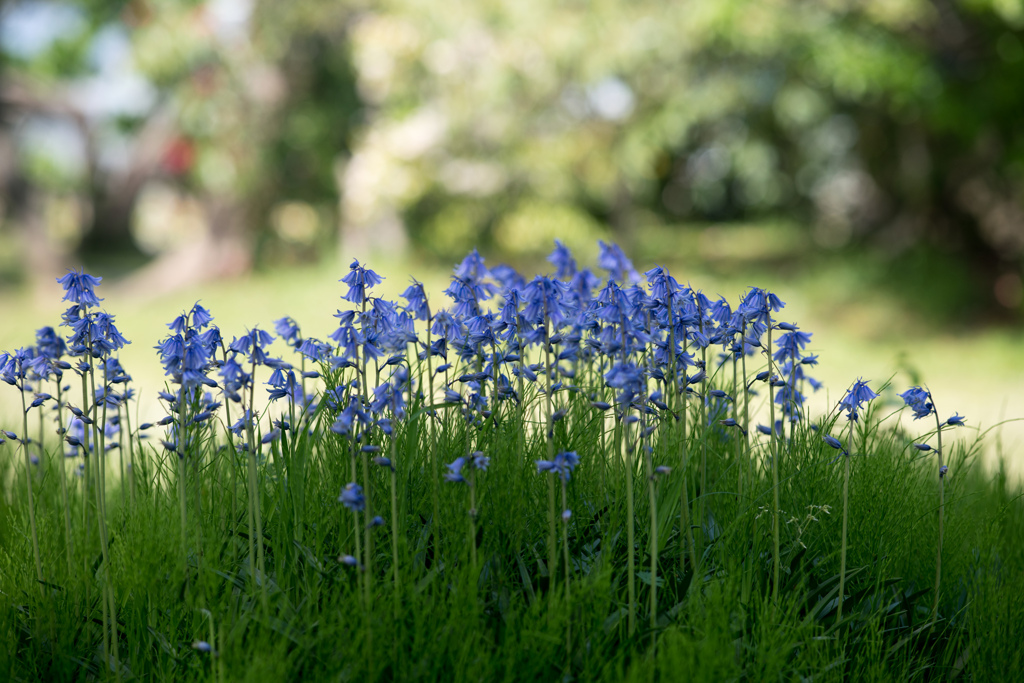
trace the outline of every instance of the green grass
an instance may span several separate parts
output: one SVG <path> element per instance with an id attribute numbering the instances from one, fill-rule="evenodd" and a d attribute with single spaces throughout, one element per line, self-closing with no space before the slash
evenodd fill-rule
<path id="1" fill-rule="evenodd" d="M 653 465 L 671 465 L 672 473 L 656 482 L 659 553 L 657 618 L 647 618 L 650 593 L 649 478 L 641 457 L 633 474 L 637 578 L 636 633 L 628 633 L 626 469 L 613 453 L 614 427 L 589 405 L 588 390 L 610 399 L 609 390 L 580 380 L 584 393 L 555 395 L 568 416 L 554 427 L 554 448 L 577 451 L 582 459 L 567 487 L 571 595 L 566 597 L 560 545 L 555 567 L 549 566 L 548 479 L 537 475 L 534 460 L 549 457 L 542 427 L 544 399 L 529 389 L 524 412 L 502 403 L 498 421 L 468 432 L 456 410 L 442 409 L 434 427 L 417 404 L 391 440 L 375 438 L 396 459 L 397 538 L 391 538 L 390 470 L 369 468 L 372 509 L 389 523 L 372 531 L 372 572 L 339 564 L 339 555 L 356 552 L 353 516 L 336 499 L 354 471 L 349 441 L 326 430 L 333 418 L 322 410 L 309 420 L 316 436 L 266 445 L 258 477 L 267 573 L 254 578 L 250 561 L 245 460 L 229 456 L 221 425 L 206 426 L 185 465 L 150 441 L 139 442 L 135 503 L 116 474 L 117 450 L 107 460 L 105 505 L 120 669 L 104 666 L 101 547 L 95 522 L 96 498 L 59 458 L 55 441 L 32 475 L 44 584 L 36 582 L 20 446 L 10 441 L 0 451 L 0 481 L 5 482 L 0 521 L 0 677 L 9 680 L 382 680 L 693 680 L 1014 680 L 1024 668 L 1020 645 L 1024 619 L 1024 505 L 1019 487 L 978 467 L 979 443 L 963 439 L 948 449 L 942 586 L 937 617 L 932 618 L 938 502 L 934 459 L 915 459 L 908 444 L 926 428 L 879 405 L 865 418 L 851 462 L 848 573 L 842 623 L 835 620 L 842 513 L 842 463 L 806 424 L 797 429 L 788 447 L 780 445 L 781 571 L 777 602 L 772 600 L 771 476 L 764 437 L 752 438 L 753 479 L 738 493 L 735 431 L 691 430 L 687 462 L 679 463 L 679 434 L 669 417 L 652 437 Z M 467 486 L 441 482 L 438 519 L 433 518 L 434 469 L 466 453 L 469 443 L 492 458 L 489 471 L 476 473 L 476 564 L 472 563 Z M 681 546 L 679 499 L 685 481 L 690 490 L 691 520 L 703 504 L 706 523 L 694 529 L 699 561 L 691 565 Z M 73 555 L 68 564 L 60 477 L 70 484 Z M 707 440 L 707 491 L 698 488 L 698 452 Z M 185 492 L 187 519 L 182 536 L 179 484 Z M 818 419 L 824 430 L 841 431 L 833 415 Z M 192 648 L 197 640 L 212 643 L 218 656 Z M 697 422 L 698 402 L 690 400 L 690 424 Z"/>

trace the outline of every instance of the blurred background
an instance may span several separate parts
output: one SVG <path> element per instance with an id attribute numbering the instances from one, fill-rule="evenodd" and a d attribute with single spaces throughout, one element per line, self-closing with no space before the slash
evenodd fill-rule
<path id="1" fill-rule="evenodd" d="M 31 343 L 35 327 L 59 322 L 59 274 L 80 265 L 103 277 L 108 306 L 146 364 L 157 366 L 151 347 L 166 331 L 161 325 L 200 297 L 224 323 L 249 325 L 308 310 L 315 334 L 326 335 L 350 258 L 368 259 L 397 295 L 410 274 L 442 287 L 447 269 L 475 246 L 489 259 L 536 273 L 558 237 L 592 265 L 598 239 L 617 241 L 643 270 L 657 261 L 697 288 L 734 299 L 750 284 L 775 288 L 814 339 L 834 395 L 858 377 L 930 384 L 943 411 L 970 412 L 975 428 L 1024 415 L 1024 124 L 1024 0 L 604 0 L 557 2 L 534 0 L 289 0 L 8 0 L 0 6 L 0 336 L 4 349 Z M 1020 422 L 1003 430 L 1008 456 L 1024 467 Z"/>

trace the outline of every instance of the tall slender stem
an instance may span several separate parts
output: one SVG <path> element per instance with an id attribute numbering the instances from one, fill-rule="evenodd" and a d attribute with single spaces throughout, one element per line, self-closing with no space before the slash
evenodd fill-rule
<path id="1" fill-rule="evenodd" d="M 35 515 L 34 496 L 32 481 L 33 475 L 31 460 L 28 444 L 30 440 L 28 436 L 28 430 L 27 409 L 25 399 L 25 386 L 24 369 L 19 362 L 18 370 L 21 377 L 20 393 L 22 405 L 23 429 L 21 443 L 25 463 L 27 492 L 28 496 L 30 524 L 32 538 L 33 554 L 36 568 L 40 591 L 43 591 L 43 577 L 41 559 L 39 550 L 38 537 Z"/>
<path id="2" fill-rule="evenodd" d="M 765 308 L 767 315 L 767 343 L 765 352 L 768 359 L 768 372 L 770 421 L 769 454 L 772 469 L 773 491 L 773 526 L 772 530 L 773 544 L 773 583 L 772 594 L 773 602 L 778 603 L 780 572 L 780 541 L 779 518 L 779 471 L 778 464 L 779 452 L 775 430 L 774 391 L 771 350 L 772 346 L 772 327 L 771 310 L 766 293 L 765 298 Z"/>
<path id="3" fill-rule="evenodd" d="M 68 568 L 69 581 L 73 574 L 73 553 L 74 555 L 70 505 L 67 488 L 65 460 L 62 441 L 57 447 L 58 463 L 57 471 L 61 487 L 62 504 L 64 509 L 66 546 L 66 556 Z M 55 382 L 55 391 L 58 413 L 58 434 L 62 434 L 65 428 L 62 397 L 61 377 L 56 377 Z"/>
<path id="4" fill-rule="evenodd" d="M 249 403 L 249 413 L 246 420 L 246 425 L 248 442 L 248 479 L 250 514 L 250 541 L 249 545 L 250 563 L 250 569 L 253 573 L 255 583 L 258 574 L 263 610 L 267 611 L 268 607 L 263 536 L 262 531 L 262 520 L 260 494 L 257 466 L 257 447 L 255 429 L 255 420 L 256 416 L 254 402 L 256 361 L 254 348 L 251 364 Z M 253 539 L 255 535 L 256 565 L 255 571 L 252 564 L 253 556 Z M 257 340 L 252 339 L 254 345 Z"/>
<path id="5" fill-rule="evenodd" d="M 849 481 L 850 477 L 850 459 L 849 450 L 852 446 L 854 434 L 854 421 L 850 420 L 849 434 L 845 451 L 842 455 L 844 462 L 843 507 L 843 514 L 841 548 L 841 561 L 837 613 L 836 624 L 841 623 L 845 589 L 846 566 L 847 552 L 848 510 Z"/>
<path id="6" fill-rule="evenodd" d="M 937 618 L 940 595 L 941 573 L 941 565 L 944 527 L 944 469 L 942 443 L 942 425 L 932 397 L 929 390 L 928 394 L 936 420 L 937 430 L 937 453 L 939 468 L 939 488 L 938 532 L 936 556 L 936 575 L 932 614 L 933 623 Z"/>
<path id="7" fill-rule="evenodd" d="M 399 529 L 397 487 L 397 476 L 395 468 L 395 461 L 397 448 L 394 431 L 391 438 L 391 460 L 392 464 L 390 475 L 392 551 L 393 578 L 396 598 L 396 608 L 401 595 L 401 587 L 399 571 Z"/>

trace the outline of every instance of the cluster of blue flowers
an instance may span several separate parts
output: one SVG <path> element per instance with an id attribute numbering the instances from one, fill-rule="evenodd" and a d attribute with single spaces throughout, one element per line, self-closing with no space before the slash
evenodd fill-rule
<path id="1" fill-rule="evenodd" d="M 392 472 L 403 464 L 394 448 L 395 433 L 414 405 L 425 407 L 416 413 L 436 421 L 441 404 L 455 409 L 471 435 L 512 416 L 522 419 L 528 409 L 543 413 L 541 439 L 549 444 L 548 458 L 535 460 L 538 473 L 551 472 L 567 485 L 580 459 L 574 451 L 556 452 L 556 425 L 570 417 L 568 396 L 585 392 L 590 407 L 627 425 L 625 449 L 652 452 L 651 441 L 663 425 L 677 422 L 697 406 L 705 428 L 725 439 L 748 439 L 748 406 L 758 384 L 766 385 L 779 419 L 755 426 L 758 433 L 780 442 L 806 418 L 806 394 L 821 387 L 808 373 L 819 357 L 806 353 L 812 334 L 772 317 L 786 306 L 775 294 L 752 286 L 734 307 L 723 297 L 714 300 L 674 279 L 662 266 L 646 271 L 646 285 L 618 245 L 601 243 L 597 262 L 605 277 L 578 265 L 569 249 L 558 241 L 548 260 L 557 272 L 528 280 L 508 266 L 488 267 L 476 249 L 456 266 L 446 290 L 447 307 L 432 306 L 423 285 L 414 279 L 396 303 L 372 294 L 384 278 L 356 260 L 342 279 L 347 306 L 335 313 L 336 326 L 325 340 L 305 336 L 292 317 L 275 321 L 273 329 L 293 355 L 290 361 L 271 352 L 275 336 L 257 326 L 226 342 L 209 311 L 197 303 L 168 324 L 169 334 L 155 347 L 172 390 L 158 392 L 168 411 L 158 422 L 141 424 L 132 437 L 158 426 L 167 428 L 162 446 L 182 459 L 197 458 L 220 424 L 233 452 L 261 458 L 263 449 L 292 448 L 298 435 L 318 429 L 349 444 L 352 454 Z M 59 280 L 71 305 L 63 315 L 66 338 L 48 326 L 37 332 L 35 345 L 0 355 L 0 379 L 22 391 L 26 412 L 49 405 L 57 412 L 58 431 L 72 456 L 116 448 L 134 391 L 116 353 L 127 343 L 94 291 L 101 279 L 73 270 Z M 468 473 L 487 470 L 490 459 L 467 439 L 465 455 L 448 464 L 444 480 L 473 485 Z M 877 393 L 859 379 L 838 405 L 852 426 Z M 337 499 L 356 514 L 373 509 L 369 482 L 350 481 Z M 901 395 L 917 419 L 935 412 L 929 392 L 917 386 Z M 254 391 L 261 382 L 270 403 L 284 402 L 276 417 L 258 410 Z M 81 400 L 62 379 L 70 370 L 83 379 Z M 851 448 L 827 433 L 823 442 L 846 455 Z M 28 435 L 5 430 L 3 438 L 31 444 Z M 651 478 L 671 472 L 669 464 L 651 464 Z M 938 430 L 964 424 L 964 418 L 954 414 Z M 755 357 L 755 370 L 748 375 L 746 361 Z M 312 420 L 319 412 L 328 416 L 326 423 Z"/>
<path id="2" fill-rule="evenodd" d="M 275 337 L 256 327 L 226 344 L 210 313 L 198 303 L 168 324 L 171 333 L 155 347 L 175 392 L 160 392 L 168 407 L 166 447 L 183 457 L 191 446 L 179 447 L 179 433 L 209 421 L 223 405 L 240 404 L 241 412 L 228 422 L 240 452 L 250 448 L 246 438 L 270 443 L 314 411 L 318 400 L 326 400 L 335 418 L 331 430 L 372 451 L 374 430 L 387 437 L 413 397 L 424 397 L 424 370 L 414 360 L 429 361 L 444 402 L 458 404 L 467 423 L 481 428 L 504 401 L 519 405 L 528 385 L 540 395 L 579 391 L 575 381 L 581 368 L 596 369 L 612 390 L 620 418 L 672 413 L 671 397 L 698 398 L 708 408 L 708 424 L 747 429 L 738 411 L 740 394 L 756 395 L 754 383 L 768 383 L 781 413 L 774 426 L 756 425 L 760 434 L 784 434 L 784 423 L 798 423 L 804 416 L 806 385 L 815 391 L 821 386 L 806 370 L 817 364 L 817 356 L 804 353 L 812 337 L 793 324 L 771 318 L 786 305 L 775 295 L 756 287 L 748 289 L 734 311 L 725 298 L 714 300 L 679 283 L 661 266 L 646 272 L 647 288 L 619 246 L 601 242 L 598 263 L 608 274 L 604 281 L 587 268 L 580 268 L 567 247 L 558 241 L 549 259 L 557 271 L 554 277 L 538 276 L 529 282 L 508 266 L 489 268 L 475 249 L 456 267 L 446 292 L 451 306 L 432 310 L 422 283 L 415 281 L 403 292 L 404 305 L 371 295 L 384 278 L 356 260 L 342 281 L 348 288 L 342 298 L 358 308 L 337 311 L 338 326 L 325 341 L 303 336 L 297 322 L 287 317 L 275 322 L 276 334 L 298 355 L 299 368 L 267 351 Z M 59 280 L 71 305 L 62 318 L 70 333 L 65 341 L 49 326 L 38 331 L 36 345 L 1 355 L 0 378 L 31 395 L 29 410 L 51 402 L 68 407 L 70 419 L 60 430 L 72 448 L 94 448 L 83 431 L 96 404 L 112 409 L 103 428 L 110 436 L 119 428 L 118 408 L 134 396 L 115 354 L 126 342 L 94 292 L 101 279 L 73 270 Z M 707 352 L 719 347 L 717 369 L 761 351 L 770 352 L 772 363 L 740 386 L 730 385 L 727 374 L 708 366 Z M 259 367 L 268 367 L 268 399 L 288 401 L 288 412 L 270 426 L 261 424 L 252 407 L 255 376 Z M 62 395 L 61 377 L 70 369 L 83 376 L 95 365 L 101 376 L 93 397 L 80 406 Z M 850 421 L 857 421 L 861 406 L 878 395 L 860 380 L 839 403 Z M 902 395 L 918 419 L 932 412 L 928 392 L 916 387 Z M 338 378 L 349 370 L 347 381 L 310 392 L 306 382 L 321 380 L 325 371 Z M 387 370 L 385 381 L 368 390 L 368 364 L 377 372 Z M 603 411 L 613 405 L 594 393 L 591 405 Z M 771 350 L 766 347 L 770 329 L 780 330 Z M 54 393 L 41 391 L 48 380 L 55 380 Z M 945 426 L 963 424 L 956 415 Z M 565 416 L 554 410 L 551 424 Z"/>

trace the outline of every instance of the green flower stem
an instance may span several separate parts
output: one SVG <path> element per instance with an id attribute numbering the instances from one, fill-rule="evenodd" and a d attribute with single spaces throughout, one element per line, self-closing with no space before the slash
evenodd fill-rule
<path id="1" fill-rule="evenodd" d="M 766 294 L 765 306 L 768 311 L 768 321 L 766 353 L 768 360 L 768 372 L 770 421 L 769 454 L 772 468 L 773 494 L 773 525 L 772 529 L 773 547 L 773 578 L 772 599 L 774 603 L 778 604 L 780 573 L 780 563 L 779 496 L 779 469 L 778 465 L 779 451 L 775 432 L 774 389 L 772 382 L 772 362 L 771 353 L 772 331 L 772 322 Z"/>
<path id="2" fill-rule="evenodd" d="M 106 518 L 105 493 L 105 427 L 107 420 L 107 407 L 106 396 L 108 388 L 105 375 L 103 386 L 103 413 L 99 415 L 99 406 L 95 401 L 95 367 L 90 353 L 90 365 L 89 369 L 90 385 L 94 399 L 92 404 L 94 439 L 96 453 L 97 481 L 96 491 L 97 499 L 97 517 L 102 555 L 101 567 L 103 584 L 103 602 L 105 662 L 114 669 L 117 680 L 120 680 L 120 671 L 118 646 L 116 604 L 110 570 L 109 542 Z"/>
<path id="3" fill-rule="evenodd" d="M 545 402 L 546 411 L 545 420 L 545 436 L 548 460 L 553 462 L 555 456 L 553 426 L 553 409 L 551 391 L 551 377 L 549 331 L 549 322 L 547 312 L 546 298 L 544 304 L 544 327 L 543 344 L 544 348 Z M 549 488 L 549 508 L 550 512 L 549 527 L 548 567 L 551 586 L 553 589 L 555 582 L 557 555 L 557 532 L 555 518 L 555 495 L 554 482 L 551 480 Z"/>
<path id="4" fill-rule="evenodd" d="M 58 447 L 58 463 L 57 472 L 61 487 L 62 504 L 64 509 L 65 525 L 66 553 L 69 580 L 73 575 L 73 557 L 74 553 L 71 514 L 66 477 L 65 459 L 63 455 L 63 447 L 61 443 Z M 62 398 L 61 381 L 58 377 L 55 381 L 55 394 L 57 398 L 58 420 L 58 429 L 62 431 L 65 427 Z"/>
<path id="5" fill-rule="evenodd" d="M 563 558 L 565 565 L 565 592 L 567 601 L 570 596 L 570 583 L 571 567 L 568 542 L 568 520 L 563 520 L 562 531 Z M 567 488 L 564 478 L 561 482 L 561 499 L 563 511 L 568 510 L 567 497 Z"/>
<path id="6" fill-rule="evenodd" d="M 370 604 L 373 590 L 374 569 L 373 571 L 374 548 L 373 528 L 369 522 L 374 519 L 372 489 L 370 476 L 369 457 L 365 452 L 361 452 L 362 471 L 365 506 L 364 547 L 365 582 L 364 586 L 367 604 Z M 363 407 L 367 404 L 368 388 L 368 359 L 365 351 L 362 355 L 362 361 L 360 383 L 360 391 Z M 365 320 L 366 302 L 364 299 L 362 306 L 363 320 Z"/>
<path id="7" fill-rule="evenodd" d="M 853 445 L 854 431 L 854 421 L 851 419 L 846 452 L 842 453 L 844 464 L 843 505 L 843 513 L 841 547 L 841 561 L 836 624 L 840 624 L 842 617 L 842 610 L 845 592 L 846 563 L 847 555 L 848 509 L 848 501 L 850 470 L 850 461 L 849 448 Z"/>
<path id="8" fill-rule="evenodd" d="M 743 380 L 744 392 L 743 421 L 744 441 L 745 445 L 743 459 L 743 465 L 746 470 L 748 486 L 753 491 L 753 474 L 751 470 L 751 466 L 748 448 L 749 444 L 749 431 L 750 427 L 749 418 L 749 411 L 750 395 L 746 367 L 746 320 L 744 319 L 741 333 L 740 348 L 741 372 Z"/>
<path id="9" fill-rule="evenodd" d="M 257 447 L 255 429 L 255 413 L 254 398 L 256 362 L 254 356 L 251 362 L 249 408 L 250 413 L 246 425 L 248 442 L 248 480 L 250 515 L 249 519 L 250 529 L 249 548 L 250 570 L 253 574 L 253 581 L 255 586 L 257 571 L 259 576 L 259 586 L 261 594 L 261 601 L 264 612 L 268 611 L 268 606 L 265 566 L 264 546 L 262 530 L 262 518 L 257 466 Z M 253 540 L 255 536 L 256 566 L 254 570 L 253 562 Z"/>
<path id="10" fill-rule="evenodd" d="M 690 508 L 688 488 L 688 465 L 689 467 L 687 440 L 687 396 L 686 373 L 684 368 L 682 374 L 684 387 L 679 406 L 680 454 L 678 468 L 682 475 L 680 510 L 680 524 L 686 540 L 685 546 L 681 546 L 680 565 L 684 564 L 684 553 L 688 551 L 691 568 L 695 573 L 697 566 L 697 556 L 692 527 L 690 521 Z M 683 351 L 685 353 L 685 335 Z"/>
<path id="11" fill-rule="evenodd" d="M 362 562 L 361 539 L 361 530 L 359 520 L 359 512 L 353 509 L 354 531 L 355 547 L 356 551 L 355 556 L 358 562 Z M 356 482 L 358 477 L 357 472 L 355 441 L 354 438 L 350 440 L 350 449 L 351 481 Z M 365 591 L 362 590 L 364 581 L 363 571 L 359 571 L 359 585 L 361 598 L 365 601 Z M 368 613 L 369 609 L 364 601 L 364 612 Z"/>
<path id="12" fill-rule="evenodd" d="M 569 520 L 563 518 L 562 529 L 562 537 L 563 555 L 565 566 L 565 598 L 567 606 L 571 604 L 570 595 L 570 582 L 571 568 L 568 541 L 568 524 Z M 566 649 L 567 657 L 571 657 L 571 633 L 572 621 L 570 608 L 566 631 Z M 561 498 L 563 511 L 568 509 L 567 501 L 566 482 L 563 478 L 561 484 Z"/>
<path id="13" fill-rule="evenodd" d="M 183 573 L 185 577 L 186 586 L 189 582 L 188 561 L 187 505 L 186 474 L 186 446 L 187 442 L 185 427 L 186 410 L 184 385 L 179 391 L 178 406 L 177 453 L 179 467 L 178 486 L 182 552 Z"/>
<path id="14" fill-rule="evenodd" d="M 428 456 L 430 460 L 430 466 L 432 478 L 432 496 L 433 512 L 432 525 L 434 533 L 434 548 L 439 547 L 440 525 L 440 483 L 437 453 L 432 452 Z M 427 405 L 433 405 L 434 399 L 434 390 L 431 345 L 431 314 L 428 305 L 426 325 L 426 352 L 428 392 L 426 401 Z M 435 433 L 436 429 L 435 421 L 428 413 L 427 418 L 427 429 L 428 443 L 432 444 L 436 443 Z"/>
<path id="15" fill-rule="evenodd" d="M 700 483 L 700 490 L 698 512 L 698 531 L 702 549 L 706 541 L 705 536 L 706 493 L 707 457 L 707 439 L 708 433 L 706 413 L 707 395 L 707 390 L 702 392 L 700 404 L 700 425 L 702 433 L 701 440 Z M 704 312 L 700 307 L 698 298 L 698 312 L 699 330 L 703 336 L 704 328 Z M 701 347 L 702 369 L 707 375 L 707 347 Z M 710 386 L 710 378 L 709 376 L 701 383 Z"/>
<path id="16" fill-rule="evenodd" d="M 635 584 L 635 541 L 634 512 L 634 489 L 633 480 L 634 468 L 632 458 L 632 449 L 629 442 L 629 424 L 625 417 L 627 408 L 624 407 L 621 421 L 623 458 L 625 462 L 626 480 L 627 534 L 627 568 L 628 614 L 628 634 L 631 638 L 635 632 L 636 595 Z"/>
<path id="17" fill-rule="evenodd" d="M 91 605 L 91 589 L 92 583 L 89 579 L 90 567 L 89 533 L 90 525 L 89 515 L 91 486 L 91 476 L 92 461 L 89 456 L 90 450 L 90 428 L 83 423 L 82 454 L 84 465 L 83 472 L 82 507 L 83 551 L 83 571 L 82 576 L 85 583 L 86 599 L 86 604 Z M 88 411 L 89 407 L 88 394 L 88 380 L 87 373 L 82 372 L 81 376 L 82 382 L 82 410 Z"/>
<path id="18" fill-rule="evenodd" d="M 737 469 L 737 500 L 741 501 L 743 494 L 743 474 L 744 467 L 742 462 L 742 458 L 746 440 L 745 425 L 742 432 L 742 440 L 736 437 L 736 445 L 735 462 Z M 732 411 L 733 419 L 740 423 L 738 412 L 739 407 L 738 398 L 738 366 L 737 357 L 733 353 L 732 360 L 733 377 L 732 382 L 732 392 L 733 402 Z"/>
<path id="19" fill-rule="evenodd" d="M 553 592 L 556 581 L 557 569 L 557 542 L 556 519 L 556 495 L 554 478 L 555 474 L 551 474 L 548 478 L 549 523 L 548 554 L 549 591 Z"/>
<path id="20" fill-rule="evenodd" d="M 231 430 L 232 423 L 230 413 L 231 400 L 227 396 L 227 391 L 225 385 L 223 402 L 225 410 L 225 432 L 228 443 L 228 462 L 232 475 L 232 496 L 231 519 L 232 538 L 237 536 L 238 471 L 237 454 Z M 226 363 L 227 357 L 227 348 L 222 340 L 221 347 L 223 359 Z"/>
<path id="21" fill-rule="evenodd" d="M 651 582 L 650 607 L 650 623 L 652 639 L 652 648 L 656 640 L 657 612 L 657 587 L 659 543 L 658 534 L 658 517 L 656 483 L 652 454 L 644 447 L 648 485 L 650 512 L 650 552 L 651 556 L 650 571 Z"/>
<path id="22" fill-rule="evenodd" d="M 476 540 L 476 518 L 477 514 L 475 490 L 475 466 L 471 461 L 469 464 L 469 471 L 468 486 L 470 494 L 469 525 L 469 544 L 471 557 L 472 579 L 474 591 L 478 577 L 478 570 Z"/>
<path id="23" fill-rule="evenodd" d="M 21 443 L 26 469 L 26 480 L 29 508 L 29 513 L 34 559 L 37 575 L 39 590 L 43 592 L 43 576 L 35 515 L 34 496 L 32 481 L 33 476 L 31 460 L 28 444 L 29 440 L 28 433 L 28 427 L 27 410 L 24 393 L 24 378 L 22 378 L 21 395 L 23 423 L 23 429 Z M 18 369 L 23 375 L 24 369 L 19 365 Z"/>
<path id="24" fill-rule="evenodd" d="M 627 512 L 627 582 L 628 604 L 628 634 L 631 638 L 635 632 L 636 610 L 635 569 L 635 511 L 633 478 L 635 471 L 632 459 L 632 449 L 629 439 L 629 423 L 627 418 L 629 406 L 627 402 L 623 406 L 619 420 L 621 426 L 622 438 L 620 446 L 623 450 L 622 457 L 625 464 L 626 476 Z M 624 314 L 620 314 L 620 328 L 622 332 L 622 361 L 626 363 L 628 346 L 626 335 L 627 329 Z"/>
<path id="25" fill-rule="evenodd" d="M 129 453 L 128 469 L 129 497 L 129 513 L 133 515 L 137 505 L 137 500 L 134 449 L 134 440 L 132 436 L 129 405 L 125 404 L 124 416 L 125 428 L 124 432 L 127 438 Z"/>
<path id="26" fill-rule="evenodd" d="M 397 488 L 397 474 L 394 466 L 397 449 L 396 441 L 394 435 L 391 438 L 391 459 L 392 465 L 390 475 L 391 515 L 392 553 L 393 576 L 396 599 L 395 606 L 397 612 L 401 591 L 401 586 L 399 568 L 399 534 Z"/>
<path id="27" fill-rule="evenodd" d="M 932 615 L 933 624 L 937 618 L 940 594 L 941 574 L 941 565 L 944 527 L 944 479 L 943 472 L 942 427 L 934 401 L 929 390 L 929 400 L 932 404 L 932 410 L 935 416 L 937 428 L 937 453 L 940 477 L 938 489 L 939 495 L 938 524 L 938 531 L 936 557 L 936 574 Z"/>

